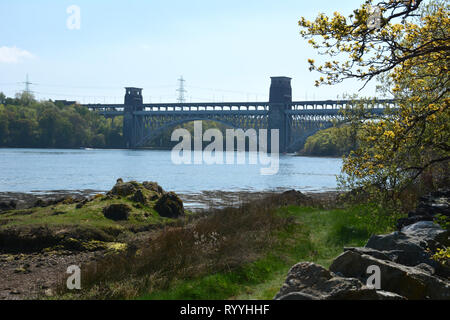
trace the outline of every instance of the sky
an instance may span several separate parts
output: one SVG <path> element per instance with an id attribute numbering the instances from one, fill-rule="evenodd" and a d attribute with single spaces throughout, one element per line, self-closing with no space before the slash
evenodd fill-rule
<path id="1" fill-rule="evenodd" d="M 75 100 L 84 103 L 123 103 L 124 87 L 143 87 L 144 103 L 177 102 L 178 79 L 183 75 L 187 92 L 184 96 L 188 102 L 233 101 L 268 101 L 270 76 L 287 76 L 292 78 L 293 100 L 341 99 L 344 94 L 356 94 L 363 84 L 353 80 L 334 86 L 315 87 L 314 82 L 320 76 L 308 70 L 308 58 L 317 59 L 317 54 L 299 34 L 298 20 L 303 16 L 312 20 L 320 12 L 331 14 L 336 11 L 346 14 L 359 7 L 363 0 L 314 0 L 188 0 L 122 0 L 70 0 L 1 0 L 0 5 L 0 90 L 10 97 L 24 89 L 27 73 L 31 83 L 30 88 L 38 99 Z M 73 4 L 80 9 L 79 29 L 74 27 L 74 11 L 67 11 Z M 375 82 L 358 93 L 364 96 L 375 96 Z"/>

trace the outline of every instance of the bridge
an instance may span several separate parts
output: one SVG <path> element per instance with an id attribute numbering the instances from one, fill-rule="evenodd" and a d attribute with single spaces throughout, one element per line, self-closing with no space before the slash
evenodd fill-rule
<path id="1" fill-rule="evenodd" d="M 292 101 L 291 77 L 272 77 L 271 82 L 269 102 L 178 103 L 165 103 L 143 104 L 142 88 L 127 87 L 124 104 L 89 104 L 85 106 L 108 118 L 123 116 L 123 133 L 127 148 L 141 148 L 167 130 L 183 123 L 199 120 L 207 120 L 222 123 L 230 127 L 246 130 L 251 129 L 278 129 L 280 138 L 280 152 L 295 152 L 301 149 L 307 138 L 320 130 L 332 127 L 334 122 L 344 120 L 339 111 L 343 108 L 354 105 L 355 101 L 347 100 L 305 101 Z M 387 107 L 395 107 L 393 100 L 377 100 L 371 107 L 371 112 L 382 115 Z"/>

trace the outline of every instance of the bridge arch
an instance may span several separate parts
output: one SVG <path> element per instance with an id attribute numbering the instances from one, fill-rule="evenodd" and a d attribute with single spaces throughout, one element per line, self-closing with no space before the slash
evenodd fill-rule
<path id="1" fill-rule="evenodd" d="M 190 117 L 166 122 L 161 126 L 155 129 L 149 131 L 144 129 L 145 133 L 144 133 L 142 138 L 137 142 L 136 147 L 142 147 L 149 143 L 158 137 L 167 130 L 183 124 L 195 121 L 207 121 L 219 123 L 223 124 L 231 128 L 236 129 L 242 129 L 247 130 L 252 128 L 257 130 L 259 129 L 249 126 L 246 128 L 242 128 L 241 124 L 235 123 L 232 121 L 228 121 L 218 118 L 208 118 L 197 116 L 199 117 Z"/>

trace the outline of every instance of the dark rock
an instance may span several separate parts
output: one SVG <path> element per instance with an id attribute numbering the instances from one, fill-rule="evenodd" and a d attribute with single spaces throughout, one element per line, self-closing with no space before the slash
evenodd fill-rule
<path id="1" fill-rule="evenodd" d="M 154 207 L 160 216 L 168 218 L 177 218 L 184 215 L 184 209 L 182 201 L 175 193 L 171 192 L 169 193 L 165 193 L 156 203 Z"/>
<path id="2" fill-rule="evenodd" d="M 86 199 L 81 202 L 77 203 L 76 207 L 74 208 L 79 209 L 80 209 L 88 203 L 89 201 L 90 200 Z"/>
<path id="3" fill-rule="evenodd" d="M 290 191 L 283 192 L 280 196 L 280 200 L 283 205 L 302 205 L 311 203 L 312 199 L 299 191 L 293 190 L 288 190 Z"/>
<path id="4" fill-rule="evenodd" d="M 371 289 L 365 286 L 357 279 L 340 277 L 320 266 L 313 263 L 300 263 L 292 267 L 289 272 L 286 280 L 280 291 L 275 297 L 276 300 L 343 300 L 347 299 L 358 300 L 378 300 L 379 298 L 375 289 Z"/>
<path id="5" fill-rule="evenodd" d="M 416 210 L 409 213 L 407 218 L 402 218 L 397 221 L 397 230 L 400 230 L 405 227 L 416 223 L 422 221 L 433 221 L 435 216 L 439 214 L 446 216 L 450 218 L 450 189 L 444 189 L 432 193 L 426 196 L 420 198 Z"/>
<path id="6" fill-rule="evenodd" d="M 37 199 L 34 204 L 33 207 L 46 207 L 50 205 L 51 204 L 49 204 L 45 201 L 41 199 Z"/>
<path id="7" fill-rule="evenodd" d="M 6 202 L 0 202 L 0 212 L 4 211 L 8 211 L 13 210 L 17 208 L 17 204 L 16 202 L 11 200 L 12 201 Z"/>
<path id="8" fill-rule="evenodd" d="M 352 247 L 348 248 L 344 248 L 344 252 L 347 251 L 351 251 L 356 252 L 362 254 L 366 254 L 374 257 L 378 259 L 387 260 L 392 260 L 388 253 L 377 250 L 370 248 L 364 247 L 360 248 L 356 247 Z"/>
<path id="9" fill-rule="evenodd" d="M 144 180 L 143 185 L 147 190 L 155 192 L 161 195 L 165 193 L 165 192 L 161 186 L 158 183 L 154 182 L 145 181 Z"/>
<path id="10" fill-rule="evenodd" d="M 403 228 L 401 232 L 409 236 L 419 238 L 426 242 L 428 247 L 431 248 L 446 246 L 450 245 L 449 236 L 449 232 L 443 229 L 438 225 L 432 222 L 428 221 L 421 221 Z"/>
<path id="11" fill-rule="evenodd" d="M 298 292 L 293 292 L 279 298 L 276 300 L 295 300 L 299 301 L 302 300 L 306 301 L 317 300 L 321 300 L 317 297 L 309 294 Z"/>
<path id="12" fill-rule="evenodd" d="M 121 179 L 119 179 L 116 184 L 108 194 L 109 195 L 125 197 L 134 194 L 137 190 L 138 185 L 137 182 L 131 181 L 133 182 L 128 182 L 124 183 Z"/>
<path id="13" fill-rule="evenodd" d="M 131 198 L 130 200 L 134 202 L 136 202 L 145 205 L 147 202 L 147 200 L 141 189 L 137 190 Z"/>
<path id="14" fill-rule="evenodd" d="M 431 259 L 431 255 L 426 251 L 429 247 L 427 241 L 421 238 L 414 237 L 400 232 L 396 232 L 386 235 L 377 235 L 371 237 L 365 247 L 384 252 L 389 251 L 388 257 L 394 262 L 408 266 L 415 266 L 422 263 L 426 263 L 433 266 L 437 263 Z"/>
<path id="15" fill-rule="evenodd" d="M 103 209 L 103 213 L 106 218 L 116 221 L 128 220 L 129 214 L 132 210 L 131 207 L 126 204 L 113 204 Z"/>
<path id="16" fill-rule="evenodd" d="M 338 272 L 344 276 L 359 279 L 365 282 L 369 276 L 367 270 L 369 266 L 376 266 L 380 267 L 381 275 L 381 290 L 395 293 L 409 299 L 441 299 L 443 300 L 450 299 L 450 285 L 448 281 L 441 280 L 440 278 L 432 276 L 428 273 L 416 268 L 402 265 L 391 261 L 381 260 L 368 255 L 362 255 L 356 252 L 351 251 L 347 251 L 334 260 L 329 270 L 333 272 Z"/>

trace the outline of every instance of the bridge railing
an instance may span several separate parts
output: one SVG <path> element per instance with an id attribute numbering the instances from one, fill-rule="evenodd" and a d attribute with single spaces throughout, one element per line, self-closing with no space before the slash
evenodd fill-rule
<path id="1" fill-rule="evenodd" d="M 350 106 L 354 106 L 360 103 L 360 101 L 350 100 L 318 100 L 316 101 L 302 101 L 292 102 L 289 109 L 292 110 L 338 110 Z M 381 99 L 374 101 L 366 101 L 362 102 L 368 107 L 371 108 L 384 109 L 388 105 L 391 107 L 395 106 L 395 100 L 387 99 Z"/>
<path id="2" fill-rule="evenodd" d="M 250 112 L 270 111 L 270 102 L 233 102 L 229 103 L 221 102 L 211 102 L 209 103 L 166 103 L 144 104 L 141 106 L 142 110 L 136 112 L 149 112 L 153 113 L 162 112 L 181 112 L 185 113 L 190 112 L 237 112 L 241 111 Z M 291 114 L 308 113 L 312 112 L 316 114 L 335 114 L 340 109 L 353 106 L 359 103 L 352 100 L 318 100 L 316 101 L 295 101 L 286 105 L 286 113 Z M 98 111 L 102 114 L 111 115 L 118 113 L 122 114 L 125 109 L 125 104 L 89 104 L 84 106 L 92 110 Z M 392 108 L 395 107 L 395 101 L 388 99 L 364 102 L 367 107 L 381 111 L 388 106 Z"/>

